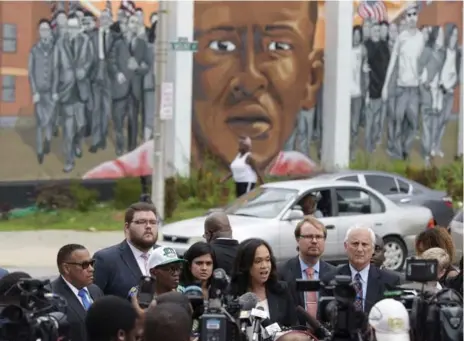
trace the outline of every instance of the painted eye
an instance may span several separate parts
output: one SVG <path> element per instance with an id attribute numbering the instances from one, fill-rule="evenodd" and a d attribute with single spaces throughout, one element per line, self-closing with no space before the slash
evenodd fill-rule
<path id="1" fill-rule="evenodd" d="M 291 45 L 286 43 L 278 42 L 277 42 L 274 41 L 269 44 L 268 49 L 272 51 L 281 50 L 286 50 L 284 51 L 290 50 L 292 49 Z"/>
<path id="2" fill-rule="evenodd" d="M 213 41 L 209 44 L 209 48 L 216 51 L 229 52 L 233 51 L 236 49 L 236 45 L 230 41 L 221 41 L 215 40 L 217 41 Z"/>

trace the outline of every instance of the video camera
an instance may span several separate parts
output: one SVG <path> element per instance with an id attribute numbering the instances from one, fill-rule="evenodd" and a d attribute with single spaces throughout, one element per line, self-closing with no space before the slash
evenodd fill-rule
<path id="1" fill-rule="evenodd" d="M 211 278 L 211 282 L 209 290 L 209 299 L 204 301 L 203 313 L 200 317 L 199 341 L 239 341 L 246 340 L 246 336 L 241 333 L 239 324 L 237 322 L 239 318 L 240 306 L 237 299 L 227 295 L 226 291 L 230 284 L 229 278 L 223 269 L 215 269 Z M 198 302 L 191 305 L 198 305 Z"/>
<path id="2" fill-rule="evenodd" d="M 354 304 L 356 297 L 356 291 L 352 283 L 351 277 L 339 275 L 334 278 L 330 283 L 326 284 L 318 280 L 296 280 L 296 290 L 306 292 L 319 291 L 321 296 L 318 303 L 318 309 L 319 319 L 323 324 L 319 324 L 314 318 L 309 317 L 305 318 L 314 330 L 314 334 L 321 340 L 333 341 L 358 340 L 362 339 L 362 335 L 367 331 L 368 323 L 367 319 L 364 313 L 356 310 Z M 304 311 L 301 307 L 302 312 L 304 315 Z"/>
<path id="3" fill-rule="evenodd" d="M 69 326 L 66 315 L 60 311 L 67 306 L 66 300 L 59 296 L 50 292 L 46 287 L 50 284 L 49 280 L 42 281 L 37 279 L 26 278 L 21 279 L 0 297 L 0 341 L 64 341 L 68 340 Z"/>
<path id="4" fill-rule="evenodd" d="M 437 260 L 431 260 L 410 258 L 406 260 L 406 269 L 405 273 L 407 282 L 413 282 L 402 285 L 394 290 L 385 293 L 385 298 L 392 298 L 401 301 L 408 311 L 410 316 L 410 322 L 413 339 L 424 341 L 446 341 L 463 340 L 463 301 L 461 295 L 453 289 L 442 289 L 432 288 L 426 283 L 433 283 L 437 282 L 438 274 L 438 264 Z"/>

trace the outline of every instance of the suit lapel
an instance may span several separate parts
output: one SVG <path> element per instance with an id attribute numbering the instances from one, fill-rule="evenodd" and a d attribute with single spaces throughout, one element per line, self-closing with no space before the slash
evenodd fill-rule
<path id="1" fill-rule="evenodd" d="M 364 312 L 368 313 L 374 304 L 378 301 L 379 297 L 382 297 L 382 286 L 379 280 L 380 274 L 376 267 L 371 265 L 369 270 L 367 287 L 366 291 L 366 295 L 364 307 Z"/>
<path id="2" fill-rule="evenodd" d="M 266 288 L 266 294 L 269 311 L 269 319 L 272 321 L 277 321 L 279 317 L 275 315 L 279 312 L 279 301 L 278 303 L 279 297 L 275 295 L 268 290 Z"/>
<path id="3" fill-rule="evenodd" d="M 67 302 L 67 307 L 73 310 L 79 318 L 83 321 L 85 321 L 85 318 L 86 312 L 82 304 L 81 303 L 69 287 L 60 276 L 59 280 L 59 284 L 62 288 L 63 295 Z"/>
<path id="4" fill-rule="evenodd" d="M 292 274 L 295 279 L 302 279 L 302 273 L 300 265 L 299 257 L 297 256 L 292 260 L 290 265 Z M 303 307 L 305 306 L 304 293 L 305 292 L 297 292 L 299 302 L 296 302 Z"/>
<path id="5" fill-rule="evenodd" d="M 126 240 L 121 243 L 120 249 L 121 253 L 121 258 L 123 261 L 127 266 L 138 282 L 140 279 L 143 275 L 131 250 Z"/>

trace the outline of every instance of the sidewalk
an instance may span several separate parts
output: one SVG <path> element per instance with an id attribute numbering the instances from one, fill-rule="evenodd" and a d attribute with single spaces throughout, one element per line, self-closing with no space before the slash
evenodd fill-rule
<path id="1" fill-rule="evenodd" d="M 0 233 L 0 267 L 6 268 L 11 271 L 20 270 L 27 272 L 33 276 L 49 276 L 57 273 L 56 264 L 56 258 L 58 250 L 64 245 L 71 243 L 82 244 L 88 249 L 91 254 L 101 249 L 121 242 L 124 238 L 124 231 L 100 232 L 86 232 L 55 230 L 48 231 L 1 232 Z"/>

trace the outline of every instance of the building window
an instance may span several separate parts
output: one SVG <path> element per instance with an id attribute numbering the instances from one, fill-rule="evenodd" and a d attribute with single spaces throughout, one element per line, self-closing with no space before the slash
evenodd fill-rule
<path id="1" fill-rule="evenodd" d="M 10 53 L 15 53 L 17 48 L 17 28 L 15 24 L 3 24 L 2 30 L 3 36 L 3 52 Z"/>
<path id="2" fill-rule="evenodd" d="M 16 77 L 11 75 L 6 75 L 2 76 L 2 101 L 5 102 L 15 102 L 16 98 Z"/>

